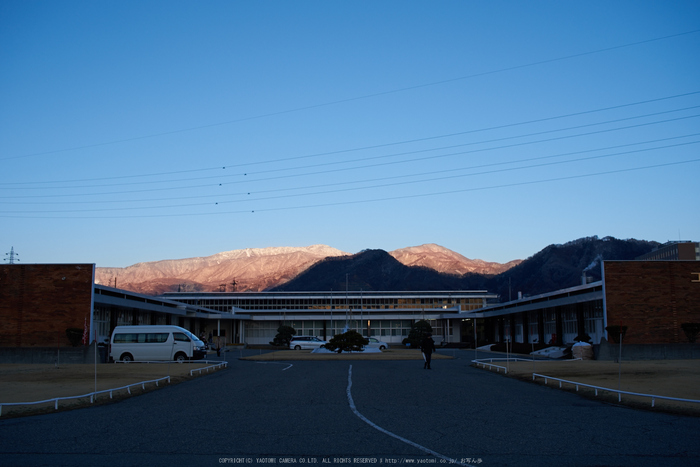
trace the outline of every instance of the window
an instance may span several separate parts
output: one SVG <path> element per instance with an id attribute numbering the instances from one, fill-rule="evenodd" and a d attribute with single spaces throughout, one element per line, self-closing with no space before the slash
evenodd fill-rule
<path id="1" fill-rule="evenodd" d="M 169 334 L 170 333 L 148 333 L 150 334 L 146 334 L 146 342 L 151 343 L 163 343 L 167 341 Z"/>
<path id="2" fill-rule="evenodd" d="M 174 340 L 177 342 L 190 342 L 190 340 L 188 336 L 183 333 L 175 332 L 177 333 L 173 333 L 174 336 Z"/>
<path id="3" fill-rule="evenodd" d="M 114 343 L 129 343 L 138 342 L 138 335 L 134 333 L 129 333 L 131 334 L 115 334 L 114 337 Z"/>
<path id="4" fill-rule="evenodd" d="M 162 343 L 167 341 L 169 333 L 128 333 L 116 334 L 114 337 L 114 343 Z"/>

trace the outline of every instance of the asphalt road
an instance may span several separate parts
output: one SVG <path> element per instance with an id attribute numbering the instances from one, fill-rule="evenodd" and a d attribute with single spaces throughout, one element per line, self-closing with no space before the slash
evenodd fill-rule
<path id="1" fill-rule="evenodd" d="M 459 352 L 456 360 L 433 360 L 433 370 L 423 370 L 423 361 L 311 361 L 263 363 L 237 360 L 238 352 L 228 355 L 229 369 L 116 403 L 59 413 L 0 421 L 0 466 L 62 466 L 89 465 L 118 466 L 189 466 L 285 464 L 350 465 L 435 463 L 493 466 L 700 466 L 700 419 L 636 410 L 585 399 L 556 389 L 526 383 L 468 366 L 473 353 Z"/>

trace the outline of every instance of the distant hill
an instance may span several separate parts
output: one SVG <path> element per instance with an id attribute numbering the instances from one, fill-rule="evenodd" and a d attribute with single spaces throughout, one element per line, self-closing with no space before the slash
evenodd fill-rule
<path id="1" fill-rule="evenodd" d="M 347 282 L 348 290 L 384 291 L 457 290 L 485 290 L 499 294 L 501 302 L 517 298 L 517 293 L 521 291 L 525 295 L 536 295 L 581 284 L 584 270 L 589 281 L 601 280 L 600 261 L 605 260 L 631 260 L 654 249 L 659 243 L 636 240 L 620 240 L 610 237 L 587 237 L 561 245 L 551 245 L 524 261 L 502 273 L 495 275 L 473 273 L 459 274 L 442 273 L 424 266 L 405 266 L 384 250 L 369 250 L 350 256 L 327 258 L 315 264 L 288 282 L 271 289 L 275 291 L 311 291 L 332 290 L 345 291 Z"/>
<path id="2" fill-rule="evenodd" d="M 354 291 L 399 291 L 422 290 L 458 290 L 464 287 L 467 276 L 463 275 L 441 273 L 425 266 L 406 266 L 384 250 L 366 250 L 351 256 L 326 258 L 301 273 L 290 281 L 271 289 L 271 291 L 345 291 L 347 282 L 347 289 Z"/>
<path id="3" fill-rule="evenodd" d="M 215 254 L 211 256 L 140 263 L 123 268 L 96 267 L 96 283 L 152 295 L 181 290 L 206 292 L 227 291 L 262 291 L 281 285 L 324 258 L 341 257 L 351 257 L 352 255 L 326 245 L 314 245 L 306 247 L 280 247 L 234 250 Z M 466 272 L 477 272 L 488 274 L 504 271 L 519 263 L 518 259 L 504 264 L 469 259 L 453 251 L 435 244 L 419 245 L 389 252 L 401 263 L 433 269 L 442 272 L 460 275 Z"/>
<path id="4" fill-rule="evenodd" d="M 651 251 L 660 245 L 660 243 L 633 239 L 622 240 L 611 237 L 599 238 L 595 236 L 582 238 L 563 244 L 550 245 L 511 269 L 487 280 L 485 284 L 490 291 L 498 293 L 503 301 L 508 301 L 509 296 L 515 300 L 519 291 L 526 296 L 536 295 L 582 284 L 584 271 L 588 282 L 601 280 L 601 260 L 632 260 L 641 255 Z"/>
<path id="5" fill-rule="evenodd" d="M 469 273 L 477 273 L 485 275 L 495 275 L 504 272 L 521 263 L 521 260 L 514 260 L 504 264 L 492 262 L 488 262 L 478 259 L 469 259 L 460 254 L 439 245 L 433 244 L 426 244 L 418 246 L 409 247 L 392 251 L 388 253 L 395 258 L 401 263 L 407 266 L 420 266 L 427 267 L 441 273 L 454 274 L 461 275 Z"/>
<path id="6" fill-rule="evenodd" d="M 124 268 L 96 268 L 96 282 L 146 294 L 156 295 L 176 290 L 213 292 L 234 290 L 239 291 L 345 291 L 347 282 L 348 290 L 385 291 L 450 290 L 485 290 L 499 294 L 502 301 L 517 297 L 519 291 L 526 295 L 535 295 L 581 284 L 584 270 L 590 280 L 600 280 L 600 260 L 631 260 L 657 247 L 659 243 L 639 240 L 620 240 L 610 237 L 587 237 L 560 245 L 551 245 L 524 261 L 516 260 L 503 264 L 469 259 L 440 245 L 428 244 L 386 252 L 382 250 L 368 250 L 355 254 L 349 254 L 325 245 L 234 250 L 204 257 L 140 263 Z"/>
<path id="7" fill-rule="evenodd" d="M 306 247 L 275 247 L 260 249 L 245 249 L 228 251 L 205 257 L 201 257 L 140 263 L 124 268 L 96 268 L 96 283 L 116 287 L 141 293 L 155 295 L 175 291 L 207 291 L 234 290 L 233 281 L 236 291 L 260 291 L 285 282 L 316 262 L 330 256 L 342 256 L 348 254 L 325 245 L 313 245 Z"/>

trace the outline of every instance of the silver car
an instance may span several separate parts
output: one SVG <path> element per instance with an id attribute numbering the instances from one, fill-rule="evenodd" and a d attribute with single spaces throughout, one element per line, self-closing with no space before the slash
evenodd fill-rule
<path id="1" fill-rule="evenodd" d="M 368 337 L 369 343 L 364 347 L 371 348 L 377 348 L 381 350 L 386 350 L 389 346 L 386 342 L 380 341 L 377 339 L 372 337 Z"/>
<path id="2" fill-rule="evenodd" d="M 289 344 L 289 348 L 294 350 L 309 349 L 315 349 L 324 347 L 327 341 L 322 340 L 317 337 L 313 336 L 298 336 L 292 338 Z"/>

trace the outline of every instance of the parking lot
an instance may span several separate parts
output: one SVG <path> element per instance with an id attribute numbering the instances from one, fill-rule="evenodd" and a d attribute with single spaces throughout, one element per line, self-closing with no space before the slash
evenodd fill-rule
<path id="1" fill-rule="evenodd" d="M 0 457 L 5 465 L 180 465 L 194 463 L 199 466 L 224 464 L 255 465 L 266 463 L 357 464 L 380 463 L 432 463 L 473 465 L 562 466 L 618 465 L 622 466 L 697 465 L 700 453 L 696 438 L 700 432 L 700 419 L 636 410 L 582 398 L 577 395 L 512 379 L 469 366 L 470 357 L 435 360 L 432 371 L 423 370 L 421 360 L 298 361 L 253 361 L 229 359 L 229 369 L 116 403 L 64 412 L 0 421 Z"/>

